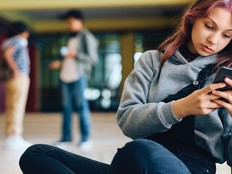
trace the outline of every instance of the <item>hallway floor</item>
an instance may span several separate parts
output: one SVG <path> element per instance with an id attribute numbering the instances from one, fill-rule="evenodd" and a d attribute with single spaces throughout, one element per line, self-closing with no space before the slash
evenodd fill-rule
<path id="1" fill-rule="evenodd" d="M 131 140 L 124 136 L 116 124 L 115 117 L 115 113 L 92 113 L 93 126 L 93 130 L 92 139 L 94 143 L 94 147 L 92 151 L 88 152 L 84 152 L 77 148 L 78 137 L 78 133 L 77 124 L 78 121 L 76 116 L 73 117 L 74 121 L 73 130 L 73 135 L 77 135 L 76 136 L 73 143 L 62 147 L 63 148 L 69 151 L 95 159 L 103 162 L 110 163 L 113 157 L 116 152 L 117 148 L 123 146 L 127 142 Z M 60 113 L 27 113 L 25 119 L 24 138 L 29 141 L 33 143 L 42 143 L 51 144 L 59 139 L 60 125 L 60 120 L 61 118 Z M 9 151 L 3 148 L 4 136 L 4 118 L 1 112 L 0 119 L 0 174 L 22 174 L 19 168 L 18 163 L 19 158 L 23 151 Z M 226 164 L 222 165 L 218 165 L 218 170 L 217 174 L 230 174 L 230 168 Z"/>

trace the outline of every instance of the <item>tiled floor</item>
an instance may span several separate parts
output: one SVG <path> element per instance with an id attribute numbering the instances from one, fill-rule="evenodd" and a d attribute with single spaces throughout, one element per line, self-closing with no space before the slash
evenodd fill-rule
<path id="1" fill-rule="evenodd" d="M 115 122 L 115 113 L 93 113 L 93 135 L 94 149 L 90 152 L 84 152 L 79 150 L 76 145 L 78 140 L 77 117 L 75 116 L 73 117 L 74 121 L 73 134 L 77 136 L 73 144 L 65 146 L 63 148 L 76 153 L 98 160 L 109 163 L 113 157 L 118 147 L 123 146 L 129 139 L 122 135 L 120 131 Z M 52 113 L 32 113 L 34 114 L 27 113 L 25 119 L 25 126 L 24 135 L 25 139 L 34 143 L 42 143 L 51 144 L 56 141 L 59 137 L 60 127 L 60 114 Z M 0 174 L 22 174 L 18 166 L 18 160 L 22 152 L 19 151 L 15 152 L 16 151 L 11 152 L 4 149 L 3 146 L 4 134 L 3 136 L 4 124 L 4 118 L 0 112 Z"/>
<path id="2" fill-rule="evenodd" d="M 64 149 L 104 162 L 109 163 L 113 157 L 118 147 L 120 147 L 130 140 L 123 135 L 120 130 L 117 126 L 115 120 L 115 113 L 92 113 L 93 125 L 93 135 L 94 149 L 90 152 L 84 152 L 77 148 L 76 144 L 79 137 L 76 137 L 75 141 L 70 145 L 66 146 Z M 24 137 L 33 143 L 42 143 L 51 144 L 59 138 L 60 117 L 60 113 L 27 113 L 25 119 L 25 124 Z M 22 174 L 18 166 L 18 160 L 22 152 L 22 151 L 13 152 L 5 150 L 3 147 L 4 133 L 4 118 L 2 113 L 0 113 L 0 174 Z M 226 164 L 222 165 L 218 165 L 218 170 L 217 174 L 230 174 L 230 168 Z M 78 121 L 77 117 L 74 117 L 74 124 L 73 133 L 78 136 L 77 131 L 77 121 Z"/>

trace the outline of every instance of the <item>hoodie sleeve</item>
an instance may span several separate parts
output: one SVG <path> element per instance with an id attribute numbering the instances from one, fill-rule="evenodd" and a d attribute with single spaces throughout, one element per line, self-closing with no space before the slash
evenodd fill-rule
<path id="1" fill-rule="evenodd" d="M 148 98 L 151 81 L 155 76 L 157 79 L 157 75 L 160 71 L 160 60 L 161 54 L 157 51 L 148 51 L 143 54 L 140 58 L 136 64 L 134 69 L 127 78 L 125 82 L 123 91 L 119 107 L 117 113 L 117 122 L 119 126 L 125 135 L 133 139 L 144 137 L 157 133 L 163 132 L 171 128 L 171 126 L 179 121 L 174 115 L 172 110 L 172 106 L 171 102 L 169 103 L 160 102 L 158 103 L 148 103 Z"/>

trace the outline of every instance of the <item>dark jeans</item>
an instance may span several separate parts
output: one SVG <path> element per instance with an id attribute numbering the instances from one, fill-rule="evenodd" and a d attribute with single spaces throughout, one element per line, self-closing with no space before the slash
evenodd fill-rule
<path id="1" fill-rule="evenodd" d="M 215 169 L 215 165 L 212 167 L 204 158 L 201 154 L 199 158 L 198 155 L 195 151 L 191 151 L 179 149 L 178 154 L 181 158 L 181 160 L 163 146 L 153 141 L 145 139 L 139 139 L 134 141 L 127 143 L 123 148 L 119 149 L 114 158 L 111 165 L 103 163 L 74 154 L 52 146 L 46 145 L 34 145 L 28 148 L 20 158 L 20 166 L 24 174 L 70 174 L 74 173 L 81 174 L 175 174 L 216 174 L 210 167 Z M 193 167 L 194 171 L 189 172 Z M 182 162 L 185 161 L 186 165 Z M 202 164 L 202 161 L 206 163 Z"/>
<path id="2" fill-rule="evenodd" d="M 79 124 L 81 136 L 81 140 L 79 141 L 83 141 L 83 142 L 88 140 L 90 136 L 91 126 L 91 122 L 89 104 L 85 97 L 84 96 L 84 92 L 87 87 L 87 78 L 85 77 L 81 77 L 80 79 L 74 82 L 70 83 L 61 82 L 62 100 L 63 113 L 62 126 L 62 135 L 61 139 L 66 140 L 72 140 L 72 116 L 73 110 L 77 110 L 79 117 Z"/>

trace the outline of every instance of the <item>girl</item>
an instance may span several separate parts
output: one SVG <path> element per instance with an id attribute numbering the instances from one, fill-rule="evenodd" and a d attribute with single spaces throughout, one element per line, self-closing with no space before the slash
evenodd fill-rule
<path id="1" fill-rule="evenodd" d="M 123 148 L 119 149 L 110 165 L 91 160 L 47 145 L 35 145 L 30 147 L 22 156 L 20 160 L 20 165 L 22 170 L 25 174 L 30 173 L 59 173 L 98 174 L 141 174 L 143 173 L 152 174 L 156 173 L 171 174 L 175 173 L 180 174 L 215 174 L 216 170 L 215 163 L 222 163 L 226 161 L 231 167 L 232 163 L 232 141 L 231 137 L 232 125 L 232 91 L 220 91 L 226 84 L 232 86 L 232 79 L 225 78 L 225 83 L 213 84 L 213 80 L 216 74 L 216 70 L 222 66 L 231 66 L 232 45 L 231 41 L 232 35 L 232 0 L 198 0 L 189 6 L 184 15 L 177 31 L 169 38 L 162 43 L 157 50 L 145 52 L 136 64 L 134 69 L 128 77 L 125 83 L 120 105 L 117 112 L 117 121 L 124 134 L 134 140 L 126 144 Z M 223 101 L 219 98 L 225 98 L 228 102 Z"/>

